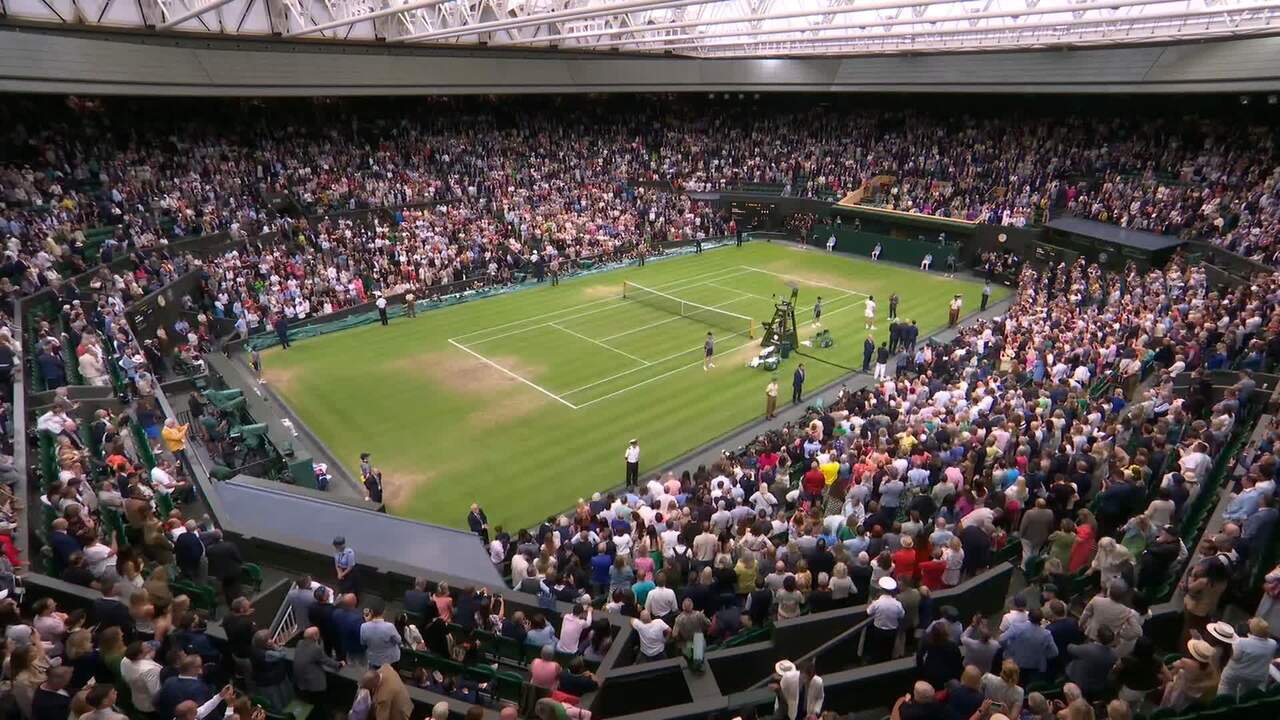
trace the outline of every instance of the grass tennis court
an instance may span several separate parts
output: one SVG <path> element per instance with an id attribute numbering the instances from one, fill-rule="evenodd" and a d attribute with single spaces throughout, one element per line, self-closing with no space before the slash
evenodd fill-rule
<path id="1" fill-rule="evenodd" d="M 632 436 L 641 440 L 643 474 L 763 414 L 763 390 L 771 374 L 745 365 L 758 351 L 762 324 L 773 315 L 774 299 L 799 288 L 797 313 L 802 339 L 813 334 L 812 309 L 818 295 L 823 301 L 822 327 L 831 331 L 837 345 L 827 350 L 803 347 L 777 370 L 783 402 L 790 396 L 790 378 L 798 361 L 807 364 L 807 390 L 817 388 L 861 364 L 864 301 L 873 294 L 878 305 L 875 339 L 886 339 L 888 294 L 900 294 L 899 317 L 917 320 L 923 337 L 945 325 L 949 297 L 963 292 L 966 312 L 978 306 L 982 286 L 904 268 L 759 241 L 740 248 L 728 247 L 574 279 L 396 319 L 387 328 L 374 324 L 298 342 L 289 351 L 271 350 L 264 356 L 265 378 L 355 476 L 359 453 L 368 451 L 384 474 L 386 499 L 393 513 L 462 528 L 470 502 L 481 502 L 493 524 L 523 528 L 623 479 L 623 449 Z M 703 341 L 709 329 L 716 337 L 716 368 L 702 370 Z"/>

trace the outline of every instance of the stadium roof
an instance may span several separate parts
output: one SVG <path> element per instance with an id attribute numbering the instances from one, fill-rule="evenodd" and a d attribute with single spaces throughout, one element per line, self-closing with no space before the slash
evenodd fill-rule
<path id="1" fill-rule="evenodd" d="M 1280 3 L 1276 0 L 476 0 L 3 0 L 3 14 L 10 20 L 215 35 L 221 36 L 306 38 L 333 41 L 380 41 L 407 46 L 549 48 L 704 57 L 785 57 L 1036 49 L 1172 42 L 1280 33 Z"/>
<path id="2" fill-rule="evenodd" d="M 1065 216 L 1046 223 L 1046 227 L 1137 249 L 1149 251 L 1157 251 L 1182 245 L 1184 241 L 1175 236 L 1163 235 L 1146 231 L 1123 228 L 1110 224 L 1078 217 Z"/>

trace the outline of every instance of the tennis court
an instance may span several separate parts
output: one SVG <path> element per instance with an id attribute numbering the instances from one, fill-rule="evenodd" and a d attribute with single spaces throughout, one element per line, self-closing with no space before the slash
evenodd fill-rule
<path id="1" fill-rule="evenodd" d="M 800 323 L 812 322 L 814 300 L 822 298 L 824 327 L 834 319 L 860 318 L 863 306 L 867 293 L 748 266 L 738 265 L 649 287 L 629 282 L 620 283 L 617 296 L 450 338 L 449 343 L 574 410 L 609 400 L 681 372 L 699 372 L 702 366 L 704 333 L 714 333 L 718 363 L 744 363 L 742 349 L 758 347 L 763 322 L 772 316 L 777 299 L 789 297 L 792 286 L 799 289 L 802 306 L 796 309 Z M 522 366 L 546 368 L 538 377 L 527 377 L 492 358 L 519 357 Z M 552 365 L 544 359 L 569 354 L 576 361 Z"/>
<path id="2" fill-rule="evenodd" d="M 369 451 L 383 473 L 387 501 L 394 513 L 429 521 L 463 526 L 470 502 L 481 502 L 493 524 L 526 528 L 590 493 L 622 482 L 621 452 L 631 437 L 642 440 L 641 473 L 648 472 L 760 415 L 764 387 L 775 374 L 788 392 L 792 372 L 803 361 L 808 372 L 807 391 L 861 366 L 865 296 L 874 295 L 878 305 L 875 341 L 886 339 L 889 293 L 901 294 L 900 317 L 918 320 L 922 337 L 945 324 L 949 297 L 962 292 L 967 308 L 976 308 L 982 286 L 908 268 L 776 244 L 756 242 L 563 280 L 428 312 L 299 341 L 287 353 L 276 348 L 264 354 L 267 381 L 354 475 L 360 453 Z M 830 348 L 801 347 L 773 373 L 746 367 L 774 310 L 773 296 L 789 297 L 792 285 L 798 289 L 797 316 L 801 344 L 817 331 L 810 325 L 814 300 L 823 297 L 823 324 L 836 343 Z M 708 329 L 716 335 L 716 369 L 702 371 L 702 342 Z"/>

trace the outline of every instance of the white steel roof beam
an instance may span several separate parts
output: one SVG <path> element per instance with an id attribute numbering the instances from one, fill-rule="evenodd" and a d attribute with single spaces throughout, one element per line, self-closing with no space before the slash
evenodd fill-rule
<path id="1" fill-rule="evenodd" d="M 788 49 L 765 52 L 743 52 L 708 53 L 695 56 L 706 58 L 841 57 L 869 54 L 880 55 L 928 51 L 963 52 L 988 52 L 1023 48 L 1033 46 L 1039 49 L 1055 47 L 1116 47 L 1116 40 L 1103 36 L 1082 38 L 1078 37 L 1038 38 L 1013 37 L 1006 41 L 981 40 L 979 45 L 969 36 L 960 36 L 928 45 L 910 42 L 897 44 L 886 41 L 849 42 L 847 47 L 833 46 L 821 49 L 797 50 Z M 1148 29 L 1142 31 L 1148 33 L 1130 39 L 1143 42 L 1183 42 L 1220 37 L 1244 37 L 1252 35 L 1270 35 L 1275 30 L 1269 25 L 1242 30 L 1225 28 L 1153 33 Z"/>
<path id="2" fill-rule="evenodd" d="M 187 5 L 187 11 L 180 14 L 175 17 L 171 17 L 156 27 L 161 30 L 169 29 L 228 4 L 234 0 L 209 0 L 211 1 L 193 8 Z M 161 3 L 161 8 L 168 17 L 168 6 Z"/>
<path id="3" fill-rule="evenodd" d="M 919 6 L 952 5 L 956 0 L 887 0 L 880 2 L 861 3 L 855 6 L 825 9 L 820 13 L 809 9 L 796 11 L 792 10 L 769 13 L 763 16 L 737 15 L 728 17 L 699 19 L 650 25 L 641 25 L 632 29 L 620 29 L 598 33 L 567 33 L 539 38 L 539 42 L 558 41 L 602 34 L 616 34 L 634 32 L 657 32 L 666 30 L 727 24 L 747 23 L 757 20 L 775 20 L 798 19 L 819 15 L 835 15 L 876 10 L 893 9 Z M 494 45 L 521 44 L 517 41 L 509 43 L 494 43 Z M 1171 2 L 1179 0 L 1153 0 L 1163 2 Z M 599 47 L 601 43 L 593 43 L 592 47 Z"/>
<path id="4" fill-rule="evenodd" d="M 529 15 L 524 17 L 479 23 L 472 25 L 433 32 L 417 33 L 394 39 L 400 41 L 424 41 L 441 40 L 525 27 L 542 24 L 584 19 L 606 15 L 611 15 L 638 10 L 646 10 L 679 7 L 719 2 L 725 0 L 629 0 L 625 2 L 603 4 L 586 7 L 572 8 L 554 12 Z"/>
<path id="5" fill-rule="evenodd" d="M 1035 8 L 1015 7 L 976 13 L 965 13 L 954 15 L 923 17 L 902 17 L 885 20 L 879 19 L 802 28 L 784 26 L 765 28 L 755 31 L 741 31 L 697 34 L 697 33 L 674 36 L 622 39 L 592 43 L 590 47 L 637 46 L 661 43 L 663 49 L 683 46 L 668 44 L 673 41 L 680 42 L 689 41 L 704 45 L 706 40 L 805 32 L 822 32 L 834 30 L 854 30 L 907 25 L 935 25 L 951 22 L 971 22 L 1009 17 L 1013 18 L 1073 12 L 1077 7 L 1049 6 L 1041 5 Z M 1106 0 L 1088 5 L 1086 10 L 1119 9 L 1160 4 L 1185 4 L 1185 0 Z M 820 33 L 811 39 L 821 39 Z"/>
<path id="6" fill-rule="evenodd" d="M 350 25 L 355 23 L 403 13 L 431 8 L 452 1 L 450 0 L 414 0 L 416 1 L 398 5 L 390 4 L 381 10 L 360 14 L 352 15 L 348 17 L 312 26 L 302 27 L 284 34 L 285 37 L 295 37 L 313 34 Z"/>
<path id="7" fill-rule="evenodd" d="M 999 27 L 975 28 L 969 27 L 827 36 L 810 36 L 762 41 L 744 38 L 727 42 L 698 43 L 690 42 L 658 47 L 665 50 L 700 46 L 706 49 L 757 47 L 790 43 L 801 43 L 807 47 L 825 43 L 843 42 L 850 43 L 902 38 L 933 38 L 947 36 L 980 36 L 985 34 L 1016 33 L 1022 34 L 1033 29 L 1062 28 L 1065 35 L 1080 29 L 1097 25 L 1113 25 L 1125 31 L 1141 24 L 1154 25 L 1159 21 L 1169 21 L 1173 24 L 1199 18 L 1210 18 L 1224 14 L 1221 8 L 1216 9 L 1149 14 L 1125 19 L 1108 18 L 1067 22 L 1054 20 Z M 1235 6 L 1234 12 L 1258 12 L 1260 16 L 1253 18 L 1269 25 L 1280 17 L 1280 6 L 1273 4 Z"/>

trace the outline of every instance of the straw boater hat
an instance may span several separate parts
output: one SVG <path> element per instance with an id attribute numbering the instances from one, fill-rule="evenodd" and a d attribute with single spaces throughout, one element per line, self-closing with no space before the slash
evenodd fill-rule
<path id="1" fill-rule="evenodd" d="M 797 668 L 793 662 L 787 659 L 782 659 L 775 664 L 775 673 L 779 675 L 785 675 L 797 671 Z"/>
<path id="2" fill-rule="evenodd" d="M 897 583 L 895 579 L 889 576 L 884 576 L 879 579 L 878 584 L 881 589 L 887 592 L 891 592 L 897 589 Z"/>
<path id="3" fill-rule="evenodd" d="M 1209 635 L 1226 644 L 1231 644 L 1237 639 L 1237 635 L 1233 626 L 1227 622 L 1220 621 L 1208 624 L 1207 629 Z"/>
<path id="4" fill-rule="evenodd" d="M 1215 655 L 1215 650 L 1209 643 L 1203 640 L 1196 639 L 1188 640 L 1187 647 L 1189 652 L 1192 657 L 1199 662 L 1208 663 L 1212 661 Z"/>

